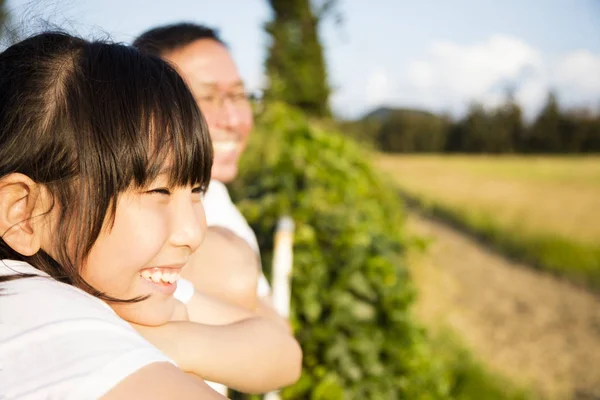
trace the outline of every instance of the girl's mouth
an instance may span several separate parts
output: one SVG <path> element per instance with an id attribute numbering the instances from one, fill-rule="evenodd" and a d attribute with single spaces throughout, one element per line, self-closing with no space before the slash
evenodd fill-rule
<path id="1" fill-rule="evenodd" d="M 160 268 L 157 267 L 153 268 L 145 269 L 140 272 L 141 277 L 154 283 L 169 283 L 171 284 L 177 281 L 180 277 L 180 269 L 172 268 Z"/>
<path id="2" fill-rule="evenodd" d="M 177 281 L 180 277 L 181 268 L 162 268 L 156 267 L 142 270 L 140 273 L 140 277 L 149 283 L 153 288 L 155 290 L 167 295 L 172 295 L 177 287 Z"/>

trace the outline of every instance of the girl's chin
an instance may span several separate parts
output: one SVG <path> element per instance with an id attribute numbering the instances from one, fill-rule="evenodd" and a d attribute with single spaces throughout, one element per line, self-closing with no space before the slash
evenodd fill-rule
<path id="1" fill-rule="evenodd" d="M 164 298 L 160 300 L 151 298 L 135 303 L 121 303 L 117 304 L 113 303 L 110 305 L 117 315 L 126 321 L 133 324 L 148 326 L 160 326 L 170 321 L 175 311 L 176 301 L 173 297 Z"/>

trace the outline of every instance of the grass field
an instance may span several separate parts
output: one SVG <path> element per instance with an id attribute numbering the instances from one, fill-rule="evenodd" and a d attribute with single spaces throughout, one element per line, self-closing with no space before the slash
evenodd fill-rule
<path id="1" fill-rule="evenodd" d="M 374 162 L 380 169 L 388 173 L 403 194 L 420 206 L 448 220 L 486 240 L 507 254 L 563 276 L 600 291 L 600 157 L 526 157 L 512 156 L 498 157 L 476 156 L 427 156 L 405 155 L 393 156 L 377 154 Z"/>

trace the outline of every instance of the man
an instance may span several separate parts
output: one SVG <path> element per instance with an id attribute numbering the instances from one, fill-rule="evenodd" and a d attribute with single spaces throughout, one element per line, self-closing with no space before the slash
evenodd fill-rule
<path id="1" fill-rule="evenodd" d="M 261 268 L 256 237 L 244 218 L 231 201 L 225 184 L 230 182 L 237 176 L 239 158 L 245 149 L 253 124 L 252 111 L 245 88 L 235 64 L 226 46 L 214 29 L 194 24 L 182 23 L 153 29 L 143 34 L 134 42 L 134 46 L 141 50 L 164 58 L 176 67 L 189 85 L 207 122 L 214 148 L 214 161 L 211 182 L 205 197 L 205 209 L 209 228 L 205 241 L 200 250 L 196 252 L 183 276 L 194 283 L 195 288 L 205 294 L 252 311 L 287 327 L 287 322 L 274 311 L 269 299 L 270 289 Z"/>

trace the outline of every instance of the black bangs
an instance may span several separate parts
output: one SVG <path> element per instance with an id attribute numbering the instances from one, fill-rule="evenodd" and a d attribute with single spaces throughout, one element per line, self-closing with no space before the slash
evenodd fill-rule
<path id="1" fill-rule="evenodd" d="M 163 172 L 167 172 L 168 184 L 173 187 L 190 185 L 199 186 L 205 191 L 210 181 L 213 154 L 208 128 L 191 93 L 182 79 L 173 68 L 160 58 L 142 54 L 133 48 L 122 45 L 95 42 L 85 44 L 75 64 L 75 72 L 67 77 L 64 87 L 65 115 L 70 121 L 63 127 L 69 131 L 77 150 L 76 169 L 79 177 L 76 181 L 77 198 L 73 203 L 73 197 L 61 199 L 61 205 L 78 210 L 79 225 L 68 234 L 74 237 L 76 258 L 69 263 L 83 266 L 83 261 L 103 229 L 112 227 L 119 195 L 129 189 L 146 188 Z"/>
<path id="2" fill-rule="evenodd" d="M 192 95 L 183 80 L 172 67 L 158 57 L 143 55 L 133 48 L 115 44 L 92 43 L 85 48 L 84 64 L 80 66 L 90 92 L 81 94 L 78 100 L 87 102 L 92 115 L 91 125 L 81 131 L 92 136 L 88 144 L 100 144 L 100 148 L 86 148 L 86 160 L 80 159 L 80 173 L 84 176 L 95 176 L 100 180 L 94 184 L 112 197 L 132 186 L 139 188 L 147 187 L 162 172 L 168 172 L 169 185 L 174 186 L 194 185 L 206 190 L 210 180 L 212 161 L 212 147 L 207 127 Z"/>
<path id="3" fill-rule="evenodd" d="M 55 247 L 52 257 L 42 251 L 32 256 L 20 255 L 0 238 L 0 256 L 25 261 L 63 282 L 71 284 L 107 301 L 130 302 L 142 299 L 115 299 L 98 291 L 86 282 L 79 273 L 102 230 L 111 228 L 120 194 L 129 189 L 147 187 L 163 172 L 167 172 L 169 186 L 199 186 L 205 190 L 209 184 L 212 164 L 212 147 L 207 127 L 192 95 L 182 79 L 173 68 L 159 58 L 145 55 L 126 45 L 87 41 L 62 32 L 44 32 L 16 44 L 0 53 L 0 171 L 2 175 L 18 172 L 47 187 L 59 214 L 53 240 Z"/>

